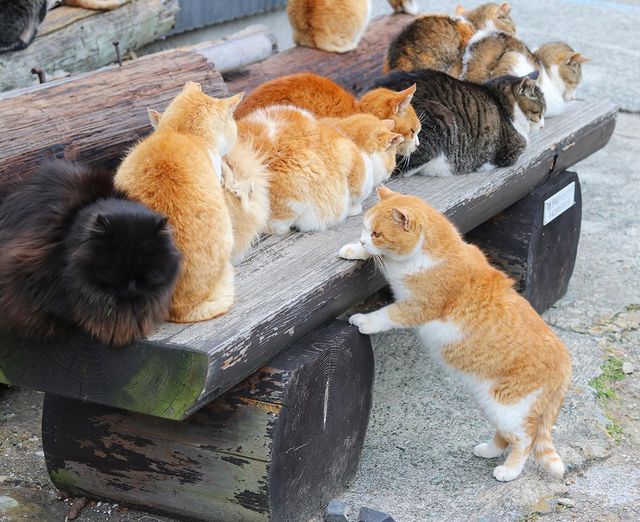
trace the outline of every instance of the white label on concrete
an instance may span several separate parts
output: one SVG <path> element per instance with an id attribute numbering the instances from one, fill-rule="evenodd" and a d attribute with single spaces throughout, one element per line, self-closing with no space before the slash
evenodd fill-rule
<path id="1" fill-rule="evenodd" d="M 546 225 L 570 208 L 575 204 L 575 182 L 571 182 L 570 184 L 549 198 L 544 203 L 543 225 Z"/>

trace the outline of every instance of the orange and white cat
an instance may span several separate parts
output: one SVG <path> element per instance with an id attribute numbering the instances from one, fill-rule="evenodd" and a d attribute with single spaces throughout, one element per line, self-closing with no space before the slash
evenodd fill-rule
<path id="1" fill-rule="evenodd" d="M 170 320 L 177 322 L 192 322 L 210 319 L 227 312 L 234 302 L 234 278 L 231 260 L 234 244 L 232 223 L 222 187 L 222 156 L 230 151 L 236 140 L 237 129 L 233 116 L 233 111 L 242 98 L 242 93 L 226 99 L 214 99 L 205 94 L 198 83 L 188 82 L 160 117 L 155 131 L 131 149 L 118 169 L 114 180 L 115 186 L 129 197 L 167 216 L 173 229 L 176 244 L 183 256 L 183 263 L 171 304 Z"/>
<path id="2" fill-rule="evenodd" d="M 464 384 L 496 431 L 492 439 L 475 447 L 474 455 L 485 458 L 496 458 L 509 448 L 505 462 L 494 469 L 493 476 L 500 481 L 511 481 L 520 474 L 532 449 L 538 463 L 556 477 L 563 477 L 564 465 L 553 445 L 551 431 L 571 381 L 571 361 L 566 347 L 523 297 L 516 292 L 511 279 L 490 265 L 482 252 L 475 246 L 465 243 L 455 228 L 445 217 L 419 198 L 394 192 L 382 186 L 377 189 L 379 202 L 367 212 L 360 241 L 343 247 L 338 255 L 348 259 L 364 259 L 375 257 L 394 293 L 395 302 L 371 313 L 354 315 L 348 320 L 364 334 L 372 334 L 398 328 L 413 328 L 433 357 Z"/>
<path id="3" fill-rule="evenodd" d="M 402 136 L 391 131 L 394 121 L 378 119 L 371 115 L 362 114 L 340 119 L 317 119 L 309 112 L 293 106 L 274 106 L 257 110 L 238 122 L 240 139 L 252 138 L 255 145 L 265 157 L 270 176 L 271 213 L 267 231 L 274 234 L 286 234 L 293 226 L 301 231 L 317 231 L 324 230 L 362 211 L 362 202 L 380 182 L 388 178 L 395 167 L 396 145 L 402 141 Z"/>
<path id="4" fill-rule="evenodd" d="M 378 88 L 368 91 L 358 99 L 335 82 L 328 78 L 311 73 L 298 73 L 277 78 L 264 83 L 247 95 L 236 111 L 236 118 L 241 118 L 259 108 L 275 105 L 292 105 L 305 109 L 320 118 L 338 118 L 363 113 L 369 113 L 380 119 L 391 119 L 395 122 L 394 131 L 403 135 L 404 140 L 398 147 L 398 155 L 408 155 L 415 151 L 419 144 L 418 135 L 422 127 L 411 102 L 417 87 L 414 85 L 399 92 L 384 88 Z"/>
<path id="5" fill-rule="evenodd" d="M 402 12 L 415 15 L 419 12 L 419 8 L 416 0 L 388 0 L 389 4 L 393 8 L 394 12 L 400 13 Z"/>
<path id="6" fill-rule="evenodd" d="M 288 16 L 293 30 L 293 40 L 297 45 L 316 48 L 331 52 L 344 53 L 356 49 L 369 21 L 371 14 L 371 0 L 289 0 L 287 7 Z"/>

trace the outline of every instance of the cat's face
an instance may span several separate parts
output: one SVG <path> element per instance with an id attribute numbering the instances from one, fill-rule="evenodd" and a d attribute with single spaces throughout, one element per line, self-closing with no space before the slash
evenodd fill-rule
<path id="1" fill-rule="evenodd" d="M 582 64 L 590 61 L 580 53 L 575 51 L 567 44 L 560 42 L 545 44 L 538 49 L 535 54 L 543 63 L 548 72 L 552 77 L 552 81 L 561 82 L 563 87 L 563 100 L 570 101 L 573 97 L 576 90 L 582 79 Z"/>
<path id="2" fill-rule="evenodd" d="M 359 100 L 360 108 L 365 112 L 372 114 L 380 119 L 391 119 L 395 122 L 394 131 L 402 135 L 404 140 L 398 147 L 398 155 L 408 155 L 415 151 L 419 144 L 418 135 L 421 129 L 421 124 L 411 103 L 414 94 L 416 90 L 416 84 L 402 91 L 395 91 L 384 88 L 374 89 L 364 94 Z"/>
<path id="3" fill-rule="evenodd" d="M 118 298 L 129 301 L 145 298 L 166 287 L 168 282 L 174 281 L 178 273 L 180 256 L 173 243 L 171 230 L 165 218 L 135 203 L 127 202 L 125 206 L 108 212 L 90 216 L 83 232 L 84 237 L 70 254 L 73 273 L 91 287 L 93 292 L 97 294 L 104 290 Z"/>
<path id="4" fill-rule="evenodd" d="M 544 124 L 544 114 L 546 110 L 546 105 L 544 96 L 541 90 L 537 85 L 535 79 L 528 77 L 524 77 L 514 83 L 512 87 L 517 104 L 522 112 L 529 122 L 530 130 L 539 130 Z"/>
<path id="5" fill-rule="evenodd" d="M 150 120 L 154 127 L 161 128 L 166 125 L 180 132 L 194 134 L 203 138 L 222 155 L 227 154 L 235 143 L 237 136 L 237 128 L 233 114 L 234 110 L 242 100 L 243 92 L 226 99 L 213 98 L 203 93 L 200 84 L 188 81 L 183 90 L 171 103 L 163 114 L 156 111 L 149 111 Z"/>
<path id="6" fill-rule="evenodd" d="M 515 35 L 516 31 L 516 26 L 510 15 L 511 11 L 511 6 L 507 3 L 488 3 L 481 5 L 475 9 L 467 10 L 460 6 L 456 10 L 457 16 L 463 16 L 473 24 L 477 29 L 496 30 L 504 32 L 511 35 Z"/>

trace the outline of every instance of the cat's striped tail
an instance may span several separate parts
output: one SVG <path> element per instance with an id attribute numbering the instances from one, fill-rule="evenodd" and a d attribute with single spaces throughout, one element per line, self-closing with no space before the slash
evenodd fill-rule
<path id="1" fill-rule="evenodd" d="M 565 467 L 553 444 L 552 435 L 552 428 L 558 416 L 565 396 L 571 381 L 571 374 L 569 371 L 560 386 L 552 393 L 546 409 L 538 426 L 536 437 L 534 441 L 533 448 L 536 461 L 539 465 L 548 471 L 556 478 L 562 478 L 565 471 Z"/>

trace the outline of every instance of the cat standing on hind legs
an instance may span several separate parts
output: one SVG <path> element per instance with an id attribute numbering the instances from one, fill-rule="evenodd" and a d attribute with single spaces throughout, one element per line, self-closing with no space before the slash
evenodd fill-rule
<path id="1" fill-rule="evenodd" d="M 553 445 L 551 431 L 571 381 L 571 361 L 566 347 L 523 297 L 514 290 L 512 281 L 504 274 L 491 266 L 478 248 L 465 242 L 452 224 L 442 215 L 417 197 L 399 194 L 380 186 L 377 191 L 379 202 L 365 214 L 363 231 L 359 242 L 345 245 L 338 255 L 348 259 L 377 258 L 397 301 L 372 313 L 352 315 L 349 321 L 364 334 L 372 334 L 396 328 L 414 328 L 423 344 L 440 364 L 463 383 L 496 431 L 491 441 L 476 445 L 474 455 L 484 458 L 494 458 L 509 450 L 506 461 L 494 469 L 493 476 L 501 482 L 518 478 L 532 450 L 538 463 L 555 477 L 562 477 L 565 468 Z"/>

